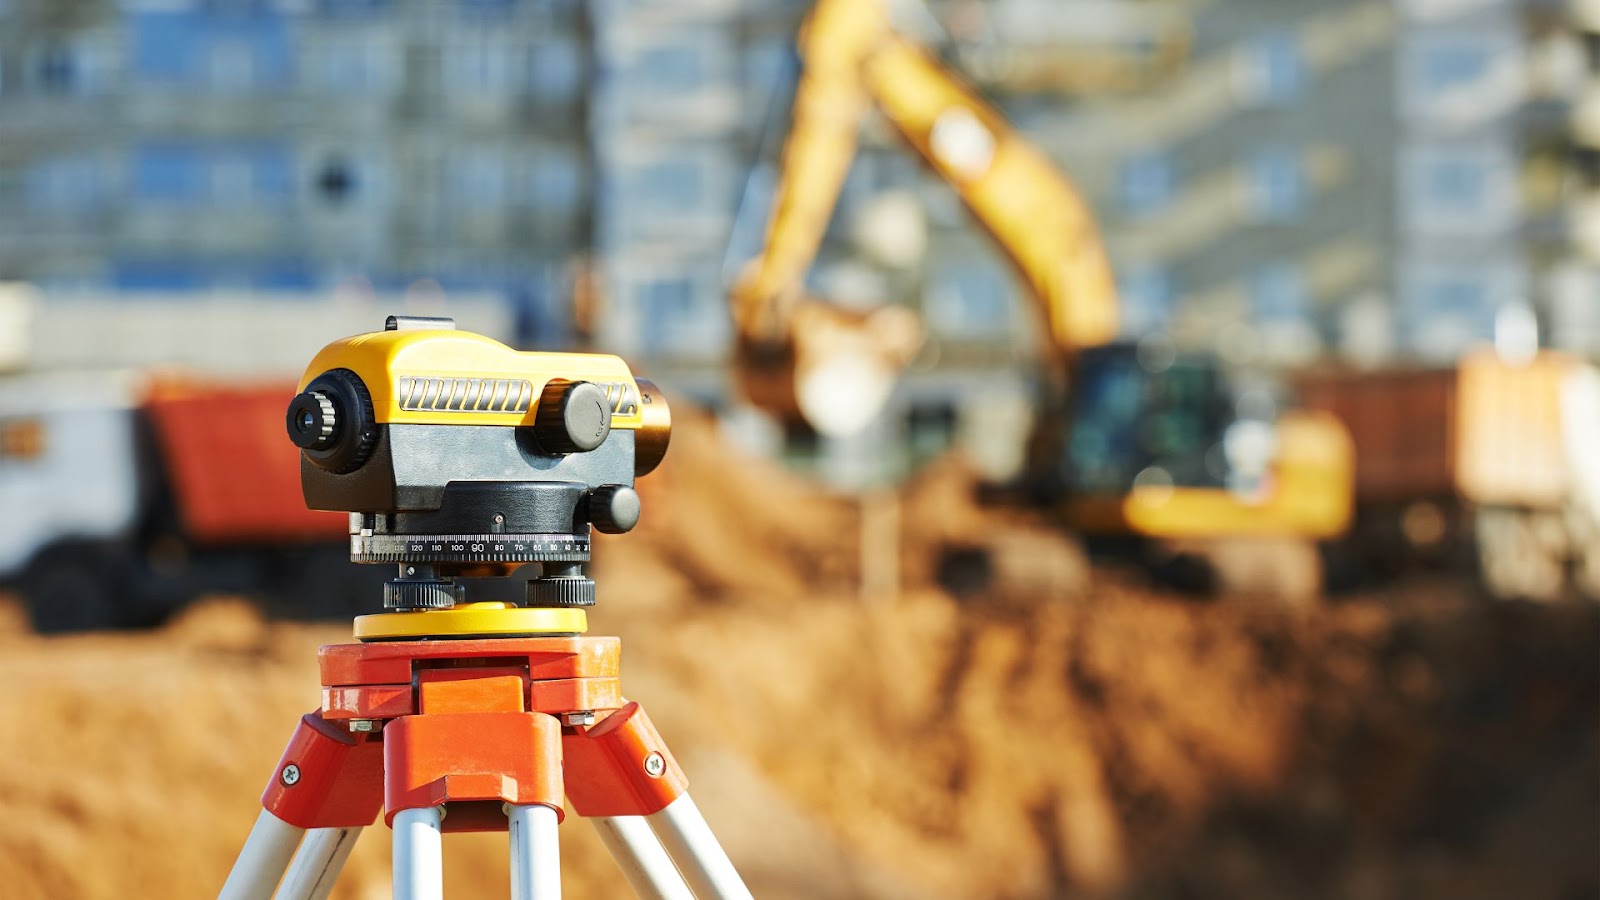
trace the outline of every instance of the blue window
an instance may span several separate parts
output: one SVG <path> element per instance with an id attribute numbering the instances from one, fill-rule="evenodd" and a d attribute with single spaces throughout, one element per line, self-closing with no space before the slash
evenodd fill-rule
<path id="1" fill-rule="evenodd" d="M 38 49 L 34 59 L 33 83 L 42 91 L 48 93 L 69 94 L 78 92 L 81 88 L 83 72 L 77 55 L 71 46 L 56 42 L 50 42 Z"/>
<path id="2" fill-rule="evenodd" d="M 667 277 L 643 282 L 637 286 L 635 296 L 640 309 L 647 349 L 658 349 L 664 346 L 682 345 L 687 337 L 695 332 L 699 323 L 692 281 L 686 277 Z"/>
<path id="3" fill-rule="evenodd" d="M 1401 270 L 1402 323 L 1412 349 L 1431 359 L 1450 359 L 1476 343 L 1493 338 L 1496 313 L 1507 304 L 1524 302 L 1528 296 L 1529 282 L 1527 266 L 1516 256 L 1496 255 L 1488 256 L 1406 261 Z"/>
<path id="4" fill-rule="evenodd" d="M 1170 158 L 1164 155 L 1147 154 L 1132 157 L 1123 163 L 1118 174 L 1117 188 L 1121 204 L 1129 215 L 1144 216 L 1159 212 L 1171 201 L 1176 189 L 1176 176 Z"/>
<path id="5" fill-rule="evenodd" d="M 24 177 L 24 191 L 29 208 L 37 211 L 70 213 L 88 211 L 100 207 L 106 199 L 107 187 L 104 171 L 95 159 L 88 157 L 55 157 L 29 166 Z"/>
<path id="6" fill-rule="evenodd" d="M 1257 215 L 1263 219 L 1274 221 L 1290 220 L 1300 215 L 1308 198 L 1301 155 L 1296 152 L 1281 148 L 1269 148 L 1256 152 L 1249 161 L 1248 176 L 1252 204 Z"/>
<path id="7" fill-rule="evenodd" d="M 210 166 L 203 153 L 196 147 L 169 144 L 151 144 L 138 147 L 134 154 L 132 183 L 134 194 L 144 200 L 168 203 L 199 203 L 209 194 Z"/>
<path id="8" fill-rule="evenodd" d="M 1169 274 L 1163 269 L 1151 266 L 1132 265 L 1119 268 L 1119 302 L 1124 334 L 1138 336 L 1163 329 L 1168 322 L 1174 302 L 1175 290 Z"/>
<path id="9" fill-rule="evenodd" d="M 633 201 L 652 213 L 675 211 L 690 213 L 700 212 L 705 203 L 705 185 L 701 166 L 693 159 L 668 159 L 639 168 L 634 178 L 635 186 Z"/>
<path id="10" fill-rule="evenodd" d="M 253 175 L 252 180 L 253 193 L 257 199 L 266 202 L 282 202 L 289 198 L 294 188 L 293 168 L 288 150 L 284 145 L 267 144 L 247 150 Z"/>
<path id="11" fill-rule="evenodd" d="M 1301 269 L 1292 263 L 1276 263 L 1258 270 L 1251 279 L 1251 296 L 1254 316 L 1262 322 L 1290 322 L 1303 320 L 1309 312 L 1309 301 L 1307 289 Z"/>
<path id="12" fill-rule="evenodd" d="M 217 202 L 249 207 L 275 206 L 287 201 L 293 189 L 292 168 L 287 148 L 279 143 L 263 142 L 250 144 L 227 144 L 204 148 L 206 160 L 209 164 L 210 184 Z"/>
<path id="13" fill-rule="evenodd" d="M 703 53 L 695 44 L 673 43 L 656 46 L 645 50 L 633 64 L 631 76 L 639 87 L 655 91 L 677 94 L 701 90 L 707 79 Z"/>
<path id="14" fill-rule="evenodd" d="M 1435 160 L 1424 168 L 1421 190 L 1427 204 L 1441 210 L 1455 212 L 1470 212 L 1482 206 L 1487 196 L 1485 170 L 1474 160 L 1459 158 L 1444 158 Z"/>
<path id="15" fill-rule="evenodd" d="M 304 260 L 289 259 L 274 261 L 258 266 L 250 280 L 253 288 L 265 291 L 305 292 L 315 288 L 315 278 Z"/>
<path id="16" fill-rule="evenodd" d="M 566 214 L 576 209 L 582 200 L 583 182 L 583 172 L 574 157 L 564 150 L 540 154 L 531 163 L 529 192 L 531 202 L 536 208 L 548 210 L 556 214 Z"/>
<path id="17" fill-rule="evenodd" d="M 1419 52 L 1418 71 L 1419 87 L 1430 92 L 1444 91 L 1471 84 L 1482 78 L 1488 71 L 1492 55 L 1490 47 L 1480 42 L 1450 42 L 1423 47 Z"/>
<path id="18" fill-rule="evenodd" d="M 1506 232 L 1516 227 L 1520 215 L 1515 152 L 1498 142 L 1417 145 L 1407 153 L 1402 174 L 1407 228 L 1440 235 L 1479 235 Z"/>
<path id="19" fill-rule="evenodd" d="M 152 82 L 249 90 L 282 85 L 289 80 L 291 66 L 289 36 L 285 16 L 269 13 L 216 14 L 193 12 L 142 12 L 130 14 L 133 69 L 139 78 Z"/>
<path id="20" fill-rule="evenodd" d="M 463 13 L 474 16 L 489 15 L 503 15 L 513 11 L 518 4 L 518 0 L 459 0 L 460 7 Z"/>
<path id="21" fill-rule="evenodd" d="M 117 289 L 131 291 L 185 291 L 201 289 L 208 286 L 211 280 L 201 265 L 189 261 L 171 260 L 124 260 L 114 264 L 113 283 Z"/>
<path id="22" fill-rule="evenodd" d="M 1442 314 L 1477 313 L 1488 309 L 1488 287 L 1475 272 L 1467 272 L 1452 276 L 1444 274 L 1421 286 L 1422 292 L 1417 298 L 1417 304 L 1424 313 Z"/>
<path id="23" fill-rule="evenodd" d="M 1527 67 L 1523 38 L 1514 28 L 1483 26 L 1465 29 L 1425 30 L 1404 42 L 1400 59 L 1402 116 L 1442 116 L 1448 119 L 1499 115 L 1522 100 L 1517 78 L 1504 78 Z"/>
<path id="24" fill-rule="evenodd" d="M 392 0 L 317 0 L 316 10 L 326 16 L 336 18 L 357 18 L 386 12 L 391 4 Z"/>
<path id="25" fill-rule="evenodd" d="M 507 203 L 508 165 L 504 151 L 494 146 L 463 150 L 452 160 L 451 169 L 452 174 L 451 181 L 455 200 L 466 207 L 501 207 Z"/>
<path id="26" fill-rule="evenodd" d="M 993 337 L 1006 334 L 1011 326 L 1011 281 L 1008 273 L 991 261 L 966 263 L 957 262 L 940 265 L 931 278 L 925 304 L 925 311 L 931 325 L 939 333 L 958 339 Z"/>
<path id="27" fill-rule="evenodd" d="M 197 79 L 196 47 L 202 40 L 199 17 L 190 13 L 146 13 L 132 14 L 129 31 L 131 39 L 133 70 L 142 78 L 153 81 L 174 82 L 191 81 Z"/>
<path id="28" fill-rule="evenodd" d="M 1285 32 L 1265 35 L 1242 47 L 1242 78 L 1245 91 L 1251 99 L 1263 104 L 1280 105 L 1294 101 L 1303 91 L 1307 78 L 1299 41 L 1294 33 Z"/>
<path id="29" fill-rule="evenodd" d="M 371 94 L 393 90 L 401 80 L 400 48 L 375 29 L 344 29 L 342 34 L 330 33 L 322 43 L 319 52 L 308 58 L 308 71 L 318 88 L 343 94 Z"/>
<path id="30" fill-rule="evenodd" d="M 581 89 L 583 63 L 577 47 L 572 43 L 548 41 L 539 43 L 530 48 L 528 58 L 528 75 L 531 92 L 543 98 L 559 100 L 577 96 Z"/>

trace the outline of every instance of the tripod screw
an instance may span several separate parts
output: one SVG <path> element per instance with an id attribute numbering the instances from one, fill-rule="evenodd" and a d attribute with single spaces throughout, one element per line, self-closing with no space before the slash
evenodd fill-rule
<path id="1" fill-rule="evenodd" d="M 648 755 L 644 761 L 644 769 L 648 776 L 655 777 L 659 777 L 664 774 L 666 767 L 666 763 L 664 757 L 658 752 L 653 752 Z"/>
<path id="2" fill-rule="evenodd" d="M 380 730 L 378 721 L 371 719 L 351 719 L 348 723 L 348 730 L 353 733 L 372 733 Z"/>
<path id="3" fill-rule="evenodd" d="M 301 772 L 298 766 L 294 764 L 289 764 L 284 767 L 280 774 L 280 781 L 287 787 L 292 787 L 301 779 Z"/>

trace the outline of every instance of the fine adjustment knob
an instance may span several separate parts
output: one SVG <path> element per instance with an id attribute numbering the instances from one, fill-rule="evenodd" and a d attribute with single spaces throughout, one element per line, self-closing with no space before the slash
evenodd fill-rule
<path id="1" fill-rule="evenodd" d="M 592 383 L 554 380 L 546 385 L 539 399 L 533 429 L 539 445 L 547 452 L 561 454 L 591 451 L 601 446 L 609 436 L 611 424 L 611 403 L 604 389 Z"/>
<path id="2" fill-rule="evenodd" d="M 596 489 L 590 494 L 587 505 L 588 518 L 593 527 L 600 532 L 611 534 L 620 534 L 632 530 L 639 521 L 641 506 L 639 495 L 633 488 L 625 485 L 605 485 Z"/>
<path id="3" fill-rule="evenodd" d="M 399 610 L 444 609 L 452 607 L 464 599 L 464 590 L 462 586 L 449 581 L 434 579 L 402 579 L 386 582 L 383 589 L 383 601 L 386 609 Z"/>
<path id="4" fill-rule="evenodd" d="M 584 576 L 570 576 L 548 577 L 528 581 L 525 590 L 525 606 L 537 608 L 580 608 L 594 606 L 596 602 L 596 586 L 594 581 Z"/>

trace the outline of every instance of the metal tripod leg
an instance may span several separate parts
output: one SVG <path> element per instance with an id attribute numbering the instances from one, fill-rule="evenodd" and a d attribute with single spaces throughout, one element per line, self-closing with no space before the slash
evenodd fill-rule
<path id="1" fill-rule="evenodd" d="M 441 828 L 444 811 L 438 806 L 399 810 L 393 817 L 393 862 L 392 871 L 394 900 L 443 900 L 442 855 L 442 841 Z"/>
<path id="2" fill-rule="evenodd" d="M 284 822 L 266 810 L 262 810 L 218 896 L 218 900 L 268 900 L 290 862 L 305 830 Z"/>
<path id="3" fill-rule="evenodd" d="M 641 900 L 694 900 L 682 877 L 644 819 L 638 816 L 597 817 L 590 820 L 610 853 Z"/>
<path id="4" fill-rule="evenodd" d="M 329 895 L 361 832 L 361 827 L 329 828 L 310 829 L 305 837 L 289 868 L 277 893 L 273 895 L 274 900 L 325 900 Z"/>
<path id="5" fill-rule="evenodd" d="M 561 889 L 558 818 L 555 810 L 540 804 L 507 807 L 512 900 L 560 900 Z"/>
<path id="6" fill-rule="evenodd" d="M 648 823 L 696 896 L 702 900 L 752 900 L 752 896 L 689 795 L 684 793 L 660 811 L 646 817 Z"/>

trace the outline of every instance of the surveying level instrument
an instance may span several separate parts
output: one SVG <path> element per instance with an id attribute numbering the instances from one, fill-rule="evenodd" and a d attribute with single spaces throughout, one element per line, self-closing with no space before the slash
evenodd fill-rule
<path id="1" fill-rule="evenodd" d="M 585 573 L 592 534 L 631 531 L 641 512 L 633 481 L 659 465 L 670 438 L 670 413 L 661 392 L 612 355 L 516 352 L 484 336 L 457 331 L 452 320 L 395 316 L 384 330 L 335 341 L 314 357 L 287 412 L 287 431 L 301 452 L 302 489 L 308 507 L 350 512 L 352 561 L 397 566 L 382 596 L 384 610 L 355 619 L 355 643 L 321 647 L 322 707 L 303 717 L 264 792 L 261 812 L 219 896 L 227 900 L 326 899 L 360 832 L 382 811 L 393 832 L 393 897 L 414 900 L 442 899 L 442 832 L 508 831 L 513 900 L 549 900 L 560 897 L 558 828 L 565 804 L 592 821 L 636 892 L 645 898 L 747 898 L 751 896 L 687 793 L 685 777 L 643 710 L 621 696 L 619 639 L 585 634 L 596 585 Z M 473 602 L 458 579 L 509 576 L 538 563 L 521 603 Z"/>

